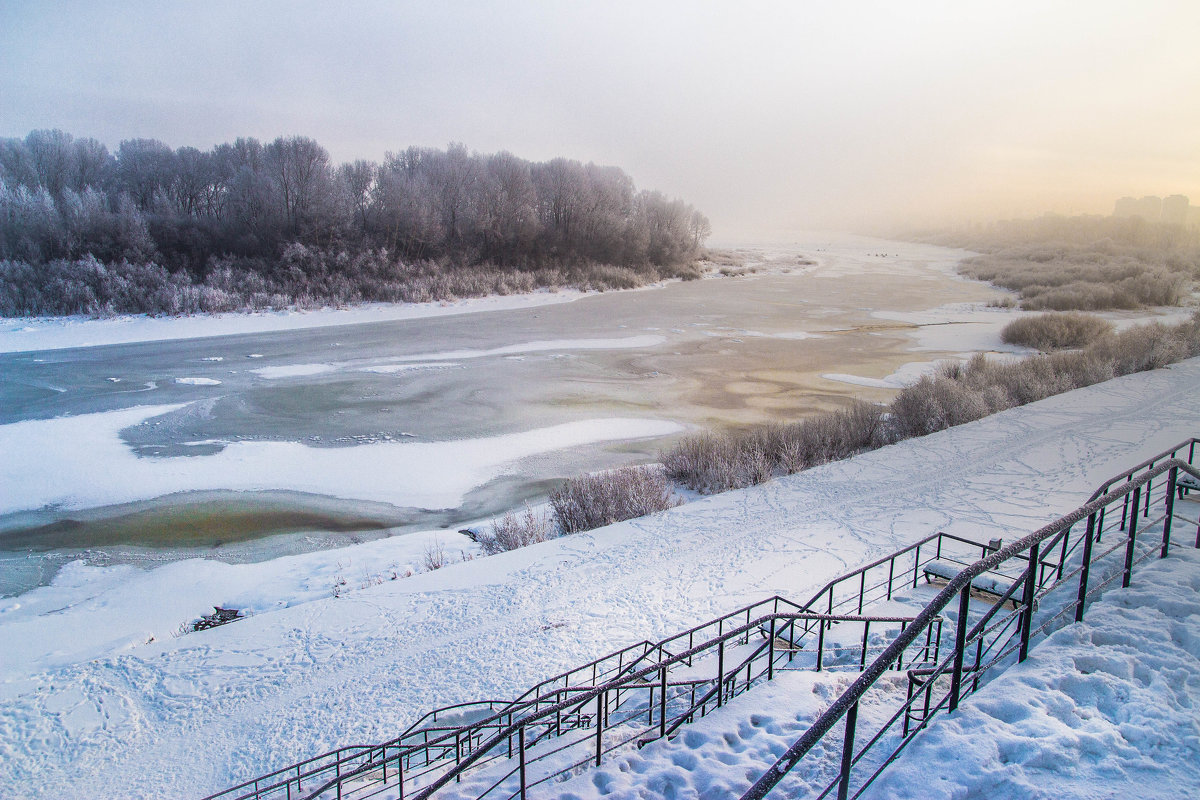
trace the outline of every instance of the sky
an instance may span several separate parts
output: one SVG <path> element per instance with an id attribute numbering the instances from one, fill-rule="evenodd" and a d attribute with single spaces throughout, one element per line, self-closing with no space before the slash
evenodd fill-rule
<path id="1" fill-rule="evenodd" d="M 1200 206 L 1200 3 L 1193 0 L 942 2 L 721 2 L 400 2 L 277 2 L 75 2 L 0 0 L 0 137 L 23 137 L 32 129 L 52 128 L 99 139 L 114 150 L 122 139 L 143 137 L 206 149 L 241 136 L 306 135 L 326 146 L 335 162 L 383 156 L 411 145 L 442 147 L 453 141 L 483 153 L 506 150 L 533 161 L 564 157 L 620 166 L 644 189 L 656 189 L 694 204 L 712 219 L 715 240 L 786 238 L 791 232 L 821 228 L 879 230 L 898 225 L 952 224 L 1043 213 L 1110 213 L 1117 196 L 1185 194 Z"/>

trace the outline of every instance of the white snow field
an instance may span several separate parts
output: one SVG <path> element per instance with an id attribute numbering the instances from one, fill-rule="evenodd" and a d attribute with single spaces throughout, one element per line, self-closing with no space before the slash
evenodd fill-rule
<path id="1" fill-rule="evenodd" d="M 395 736 L 427 709 L 471 700 L 512 698 L 542 679 L 643 638 L 654 640 L 773 593 L 801 601 L 830 578 L 940 529 L 977 540 L 1028 532 L 1076 507 L 1106 478 L 1200 431 L 1200 358 L 1165 369 L 1128 376 L 750 489 L 699 500 L 668 512 L 506 553 L 312 600 L 273 563 L 240 566 L 239 584 L 251 587 L 260 569 L 256 600 L 264 610 L 232 625 L 139 645 L 128 635 L 84 649 L 94 654 L 75 659 L 67 652 L 27 653 L 18 669 L 7 668 L 8 653 L 35 630 L 19 605 L 36 602 L 67 648 L 72 630 L 99 640 L 110 615 L 114 630 L 129 631 L 130 597 L 150 606 L 170 601 L 139 594 L 147 586 L 178 588 L 202 607 L 176 609 L 182 623 L 225 601 L 224 578 L 203 594 L 212 565 L 200 559 L 152 570 L 146 584 L 135 569 L 100 594 L 73 593 L 61 582 L 87 583 L 88 567 L 65 570 L 47 591 L 61 591 L 53 604 L 46 595 L 11 597 L 0 612 L 0 797 L 197 797 L 337 746 L 378 742 Z M 1070 685 L 1066 656 L 1045 655 L 1046 673 L 1014 672 L 964 706 L 982 726 L 1007 727 L 1004 750 L 949 729 L 910 754 L 891 787 L 894 796 L 922 796 L 940 770 L 951 772 L 946 797 L 984 793 L 985 782 L 973 772 L 995 775 L 1014 759 L 1024 771 L 1004 796 L 1016 796 L 1075 751 L 1081 766 L 1063 769 L 1052 786 L 1064 796 L 1108 796 L 1106 763 L 1092 743 L 1113 744 L 1132 784 L 1157 768 L 1136 759 L 1194 757 L 1196 686 L 1194 599 L 1139 611 L 1141 584 L 1110 612 L 1132 621 L 1126 643 L 1143 636 L 1135 629 L 1150 619 L 1175 649 L 1153 664 L 1120 666 L 1117 650 L 1083 666 L 1092 672 Z M 710 744 L 724 771 L 678 749 L 673 766 L 651 765 L 644 782 L 629 775 L 611 786 L 618 796 L 667 796 L 671 790 L 662 775 L 708 770 L 709 784 L 680 779 L 679 796 L 726 796 L 758 777 L 743 759 L 745 734 L 722 723 L 718 714 L 669 745 Z M 778 718 L 805 718 L 837 694 L 836 676 L 826 688 L 785 683 L 753 690 Z M 1095 685 L 1097 715 L 1070 734 L 1071 717 L 1055 692 Z M 1156 697 L 1175 692 L 1174 711 L 1158 712 L 1104 677 L 1104 672 L 1149 684 Z M 363 545 L 340 551 L 358 569 L 381 572 L 395 556 Z M 1176 797 L 1197 794 L 1194 766 L 1167 765 Z M 1026 723 L 1014 711 L 1013 692 L 1038 700 Z M 603 793 L 600 774 L 580 777 L 580 796 Z M 318 577 L 324 563 L 296 560 L 289 565 Z M 283 602 L 309 600 L 269 611 L 273 582 Z M 964 757 L 942 766 L 946 747 Z M 1192 728 L 1174 724 L 1192 709 Z M 1100 706 L 1117 721 L 1105 729 Z M 780 743 L 799 732 L 781 727 Z"/>
<path id="2" fill-rule="evenodd" d="M 348 448 L 318 448 L 299 442 L 229 442 L 220 452 L 202 459 L 156 459 L 139 457 L 126 446 L 120 432 L 134 426 L 157 425 L 162 416 L 185 406 L 178 404 L 149 406 L 0 425 L 0 452 L 34 454 L 24 460 L 10 459 L 0 463 L 0 513 L 46 507 L 81 508 L 149 499 L 176 492 L 209 489 L 306 491 L 359 500 L 371 500 L 429 508 L 455 507 L 470 490 L 508 471 L 522 458 L 585 444 L 667 435 L 684 429 L 682 425 L 666 420 L 627 418 L 589 419 L 489 437 L 435 442 L 379 442 Z"/>
<path id="3" fill-rule="evenodd" d="M 25 352 L 67 348 L 292 330 L 358 324 L 530 307 L 574 301 L 587 294 L 571 289 L 428 303 L 374 303 L 345 308 L 240 313 L 234 312 L 181 317 L 130 315 L 99 319 L 76 317 L 9 318 L 0 321 L 0 352 Z"/>

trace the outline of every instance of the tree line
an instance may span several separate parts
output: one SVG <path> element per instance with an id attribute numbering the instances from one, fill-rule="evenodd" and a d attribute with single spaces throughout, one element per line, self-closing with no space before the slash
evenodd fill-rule
<path id="1" fill-rule="evenodd" d="M 414 147 L 387 153 L 382 163 L 364 160 L 335 164 L 322 146 L 306 136 L 280 137 L 267 144 L 247 137 L 203 151 L 150 139 L 124 140 L 113 153 L 102 142 L 53 130 L 37 130 L 21 138 L 0 139 L 0 258 L 7 273 L 20 272 L 26 282 L 36 279 L 39 265 L 87 260 L 89 272 L 100 266 L 155 265 L 177 285 L 204 285 L 214 273 L 257 276 L 270 293 L 304 291 L 305 270 L 335 274 L 367 259 L 375 283 L 418 266 L 422 273 L 468 269 L 510 273 L 569 270 L 598 265 L 618 266 L 624 283 L 631 272 L 651 280 L 693 260 L 711 230 L 707 218 L 689 204 L 653 191 L 639 191 L 624 170 L 561 158 L 535 163 L 508 153 L 480 154 L 454 142 L 445 149 Z"/>

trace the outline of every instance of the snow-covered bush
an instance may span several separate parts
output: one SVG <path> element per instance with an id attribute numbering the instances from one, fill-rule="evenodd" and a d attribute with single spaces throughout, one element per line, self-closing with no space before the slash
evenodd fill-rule
<path id="1" fill-rule="evenodd" d="M 712 493 L 759 484 L 778 474 L 790 474 L 821 464 L 842 459 L 885 443 L 884 408 L 864 401 L 853 401 L 847 408 L 812 416 L 798 422 L 757 426 L 742 432 L 718 434 L 706 432 L 687 437 L 661 456 L 667 476 L 672 480 L 696 491 Z"/>
<path id="2" fill-rule="evenodd" d="M 686 437 L 661 456 L 667 478 L 699 492 L 713 493 L 754 485 L 771 478 L 772 466 L 764 436 L 756 431 L 749 433 L 716 433 L 706 432 Z"/>
<path id="3" fill-rule="evenodd" d="M 1001 338 L 1006 343 L 1029 347 L 1045 352 L 1061 349 L 1083 347 L 1112 332 L 1114 327 L 1108 321 L 1086 314 L 1069 312 L 1036 315 L 1019 318 L 1008 324 L 1001 332 Z"/>
<path id="4" fill-rule="evenodd" d="M 554 537 L 555 531 L 546 512 L 539 513 L 526 506 L 523 514 L 519 515 L 511 511 L 492 523 L 492 531 L 477 534 L 474 538 L 487 556 L 516 549 L 547 540 Z"/>
<path id="5" fill-rule="evenodd" d="M 679 500 L 672 491 L 661 469 L 652 467 L 628 467 L 593 475 L 587 475 L 569 480 L 550 495 L 550 503 L 559 526 L 564 533 L 583 531 L 665 510 L 679 504 Z"/>

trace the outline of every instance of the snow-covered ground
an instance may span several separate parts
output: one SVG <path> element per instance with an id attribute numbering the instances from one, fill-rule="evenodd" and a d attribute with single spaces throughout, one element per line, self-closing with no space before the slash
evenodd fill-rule
<path id="1" fill-rule="evenodd" d="M 131 315 L 100 319 L 73 317 L 0 318 L 0 352 L 23 352 L 106 345 L 295 330 L 434 317 L 484 311 L 525 308 L 554 303 L 571 302 L 587 294 L 579 291 L 561 290 L 430 303 L 404 304 L 376 303 L 346 308 L 198 315 L 182 317 Z"/>
<path id="2" fill-rule="evenodd" d="M 1182 545 L 1166 560 L 1153 560 L 1139 570 L 1131 588 L 1111 590 L 1089 608 L 1084 622 L 1057 631 L 1031 651 L 1029 659 L 1003 673 L 949 716 L 943 716 L 921 735 L 880 780 L 870 797 L 985 798 L 1179 798 L 1200 796 L 1200 552 Z"/>
<path id="3" fill-rule="evenodd" d="M 170 413 L 186 405 L 140 406 L 122 410 L 0 425 L 0 452 L 27 453 L 32 457 L 0 461 L 0 513 L 45 507 L 82 508 L 150 499 L 177 492 L 211 489 L 305 491 L 339 497 L 429 508 L 455 507 L 471 489 L 504 473 L 523 458 L 585 444 L 666 435 L 683 429 L 679 424 L 663 420 L 627 418 L 592 419 L 484 438 L 431 442 L 377 442 L 349 448 L 322 448 L 298 442 L 222 442 L 223 450 L 203 458 L 148 459 L 131 452 L 121 437 L 122 431 L 140 426 L 157 425 Z M 208 439 L 190 444 L 212 444 Z"/>
<path id="4" fill-rule="evenodd" d="M 999 800 L 1138 797 L 1171 799 L 1198 796 L 1200 782 L 1200 551 L 1180 546 L 1167 561 L 1152 561 L 1137 571 L 1133 587 L 1111 589 L 1089 607 L 1085 622 L 1059 630 L 1033 648 L 1027 661 L 1009 669 L 964 702 L 957 713 L 939 716 L 865 793 L 865 798 L 985 798 Z M 557 797 L 573 800 L 737 797 L 764 772 L 854 680 L 856 673 L 778 672 L 775 681 L 734 699 L 721 711 L 689 725 L 675 739 L 655 741 L 642 750 L 626 749 L 602 766 L 555 786 Z M 798 791 L 817 793 L 835 776 L 840 754 L 841 734 L 837 731 L 776 790 L 781 798 Z M 886 718 L 895 707 L 874 708 L 867 695 L 859 719 Z M 891 690 L 904 697 L 903 684 Z"/>
<path id="5" fill-rule="evenodd" d="M 321 557 L 227 569 L 199 560 L 113 576 L 83 565 L 64 571 L 49 588 L 7 600 L 0 614 L 0 797 L 195 797 L 335 746 L 385 740 L 430 708 L 468 700 L 513 697 L 538 680 L 634 641 L 657 638 L 774 592 L 800 600 L 829 578 L 939 529 L 980 540 L 1032 530 L 1079 504 L 1104 478 L 1200 430 L 1200 358 L 1165 369 L 1118 379 L 767 484 L 694 502 L 669 512 L 402 579 L 377 581 L 399 558 L 378 544 L 346 548 L 323 557 L 350 561 L 349 591 L 321 596 L 331 565 Z M 262 609 L 242 622 L 177 638 L 151 627 L 172 614 L 180 624 L 239 593 Z M 136 601 L 169 586 L 176 595 L 168 614 L 138 613 Z M 1193 686 L 1180 663 L 1168 665 L 1171 685 Z M 44 631 L 45 640 L 32 649 L 19 643 Z"/>

